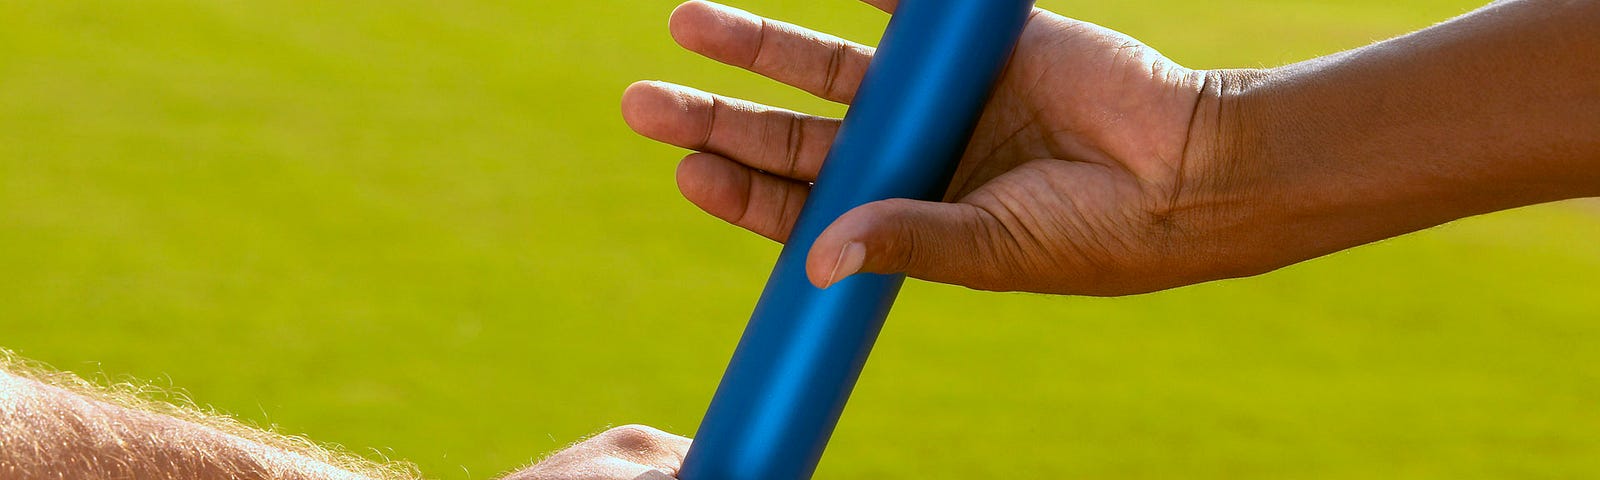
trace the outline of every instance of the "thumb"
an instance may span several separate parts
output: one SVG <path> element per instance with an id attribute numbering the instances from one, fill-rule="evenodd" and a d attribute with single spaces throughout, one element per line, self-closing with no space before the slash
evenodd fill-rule
<path id="1" fill-rule="evenodd" d="M 892 199 L 863 205 L 844 214 L 823 232 L 814 243 L 807 259 L 807 274 L 812 283 L 820 288 L 826 288 L 856 273 L 904 273 L 926 280 L 984 289 L 1001 289 L 1004 282 L 1003 268 L 1016 243 L 1002 223 L 991 213 L 971 204 L 926 202 L 903 199 Z"/>

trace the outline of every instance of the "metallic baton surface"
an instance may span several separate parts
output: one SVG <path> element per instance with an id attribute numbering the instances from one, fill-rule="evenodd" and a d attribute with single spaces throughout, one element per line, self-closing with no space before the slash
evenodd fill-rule
<path id="1" fill-rule="evenodd" d="M 804 268 L 816 236 L 845 212 L 867 203 L 896 197 L 938 201 L 943 195 L 997 79 L 1005 67 L 1032 8 L 1033 0 L 901 0 L 800 217 L 759 301 L 678 476 L 684 480 L 779 480 L 810 479 L 904 279 L 901 275 L 858 274 L 821 291 L 809 283 Z"/>

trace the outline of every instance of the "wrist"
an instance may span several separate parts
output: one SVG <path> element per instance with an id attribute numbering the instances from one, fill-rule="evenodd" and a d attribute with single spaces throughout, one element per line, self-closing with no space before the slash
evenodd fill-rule
<path id="1" fill-rule="evenodd" d="M 1221 70 L 1209 72 L 1211 88 L 1204 93 L 1191 134 L 1206 139 L 1193 161 L 1194 177 L 1207 179 L 1194 194 L 1207 202 L 1201 210 L 1210 240 L 1208 256 L 1229 276 L 1253 275 L 1364 244 L 1426 228 L 1489 209 L 1479 208 L 1460 194 L 1474 190 L 1466 183 L 1477 179 L 1386 152 L 1390 140 L 1368 133 L 1395 129 L 1383 124 L 1385 99 L 1360 98 L 1360 86 L 1341 84 L 1333 73 L 1350 52 L 1274 69 Z"/>
<path id="2" fill-rule="evenodd" d="M 1461 217 L 1453 212 L 1463 204 L 1445 194 L 1460 188 L 1441 178 L 1419 178 L 1435 171 L 1428 168 L 1401 168 L 1365 150 L 1367 139 L 1358 134 L 1361 116 L 1342 115 L 1340 106 L 1357 100 L 1341 96 L 1349 92 L 1329 86 L 1323 70 L 1343 57 L 1344 53 L 1309 62 L 1272 69 L 1236 69 L 1207 71 L 1189 134 L 1191 148 L 1186 151 L 1185 166 L 1187 206 L 1200 252 L 1195 252 L 1202 273 L 1218 278 L 1256 275 L 1333 252 L 1421 229 Z"/>
<path id="3" fill-rule="evenodd" d="M 1195 109 L 1189 125 L 1182 163 L 1180 189 L 1172 195 L 1177 201 L 1173 211 L 1185 212 L 1181 222 L 1192 245 L 1184 255 L 1198 263 L 1190 266 L 1204 280 L 1257 275 L 1278 267 L 1279 262 L 1261 254 L 1271 249 L 1259 248 L 1263 238 L 1257 228 L 1264 219 L 1284 216 L 1284 203 L 1270 199 L 1279 196 L 1259 145 L 1263 111 L 1256 87 L 1272 76 L 1272 71 L 1255 69 L 1228 69 L 1196 72 L 1201 80 Z"/>
<path id="4" fill-rule="evenodd" d="M 1402 55 L 1378 46 L 1270 70 L 1229 70 L 1209 72 L 1191 130 L 1191 144 L 1201 146 L 1186 158 L 1189 193 L 1207 259 L 1220 277 L 1260 273 L 1348 248 L 1420 230 L 1465 217 L 1554 200 L 1595 195 L 1595 168 L 1543 161 L 1528 151 L 1507 151 L 1489 139 L 1504 134 L 1455 120 L 1475 114 L 1471 109 L 1441 99 L 1448 96 L 1427 85 L 1399 89 L 1409 74 L 1388 56 Z"/>

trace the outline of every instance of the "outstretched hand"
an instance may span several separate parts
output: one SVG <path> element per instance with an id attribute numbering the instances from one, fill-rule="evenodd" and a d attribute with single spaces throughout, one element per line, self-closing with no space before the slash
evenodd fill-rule
<path id="1" fill-rule="evenodd" d="M 1132 294 L 1264 272 L 1329 253 L 1474 215 L 1560 199 L 1600 195 L 1600 95 L 1596 89 L 1597 2 L 1502 1 L 1424 30 L 1347 52 L 1269 70 L 1191 71 L 1126 35 L 1036 9 L 958 168 L 945 203 L 893 200 L 868 204 L 848 212 L 822 233 L 809 253 L 806 274 L 821 288 L 855 272 L 896 273 L 981 289 L 1100 295 Z M 680 188 L 687 199 L 716 216 L 774 240 L 786 240 L 841 122 L 666 84 L 635 83 L 623 96 L 623 114 L 630 126 L 647 137 L 694 150 L 677 169 Z M 670 20 L 673 37 L 688 49 L 839 102 L 850 103 L 874 52 L 871 48 L 700 0 L 679 7 Z M 866 0 L 890 12 L 893 0 Z"/>
<path id="2" fill-rule="evenodd" d="M 1197 190 L 1214 187 L 1194 173 L 1207 171 L 1213 151 L 1214 108 L 1205 93 L 1219 90 L 1206 73 L 1182 68 L 1132 37 L 1036 9 L 957 170 L 945 203 L 898 200 L 875 202 L 848 212 L 822 234 L 808 256 L 807 274 L 821 288 L 857 272 L 895 273 L 982 289 L 1106 295 L 1139 293 L 1249 272 L 1224 272 L 1184 247 L 1199 242 L 1190 227 Z M 646 137 L 696 151 L 678 165 L 678 185 L 686 198 L 712 215 L 774 240 L 785 242 L 841 123 L 838 119 L 817 117 L 656 81 L 631 85 L 622 102 L 627 124 Z M 874 52 L 869 47 L 709 2 L 693 1 L 680 6 L 670 18 L 671 35 L 685 48 L 837 102 L 850 103 Z M 867 0 L 872 5 L 892 12 L 894 0 Z"/>

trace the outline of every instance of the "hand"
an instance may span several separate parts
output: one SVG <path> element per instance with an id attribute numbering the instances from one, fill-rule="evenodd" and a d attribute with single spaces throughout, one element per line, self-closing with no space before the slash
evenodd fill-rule
<path id="1" fill-rule="evenodd" d="M 1101 295 L 1132 294 L 1263 272 L 1326 254 L 1478 214 L 1561 199 L 1600 195 L 1600 94 L 1596 94 L 1597 2 L 1500 2 L 1416 33 L 1347 52 L 1270 70 L 1195 71 L 1181 67 L 1126 35 L 1036 9 L 959 166 L 945 203 L 892 200 L 867 204 L 843 215 L 819 236 L 808 256 L 807 275 L 821 288 L 857 272 L 895 273 L 982 289 Z M 678 165 L 679 188 L 689 200 L 717 217 L 778 241 L 786 239 L 841 122 L 648 81 L 628 88 L 622 110 L 630 126 L 647 137 L 698 151 Z M 707 2 L 693 1 L 674 11 L 670 27 L 675 40 L 692 50 L 839 102 L 850 102 L 874 51 L 867 47 Z M 895 0 L 866 0 L 881 9 L 893 10 Z"/>
<path id="2" fill-rule="evenodd" d="M 884 273 L 903 272 L 919 278 L 983 289 L 1107 295 L 1145 292 L 1259 270 L 1221 268 L 1195 252 L 1198 191 L 1215 186 L 1204 176 L 1213 145 L 1208 136 L 1203 92 L 1221 90 L 1206 74 L 1181 67 L 1128 36 L 1036 9 L 1015 55 L 981 121 L 948 192 L 949 203 L 891 200 L 866 205 L 847 213 L 821 235 L 809 255 L 808 276 L 820 288 L 859 271 Z M 654 81 L 630 86 L 623 99 L 623 115 L 631 127 L 646 137 L 697 151 L 679 164 L 678 181 L 683 195 L 710 214 L 780 242 L 787 238 L 841 121 L 811 116 Z M 671 16 L 671 35 L 686 48 L 838 102 L 850 102 L 874 51 L 868 47 L 707 2 L 695 1 L 680 6 Z M 876 7 L 892 11 L 895 0 L 867 0 Z"/>
<path id="3" fill-rule="evenodd" d="M 504 480 L 669 480 L 674 478 L 691 443 L 689 439 L 669 434 L 646 426 L 630 425 L 611 429 L 554 455 L 534 466 L 507 476 Z"/>

